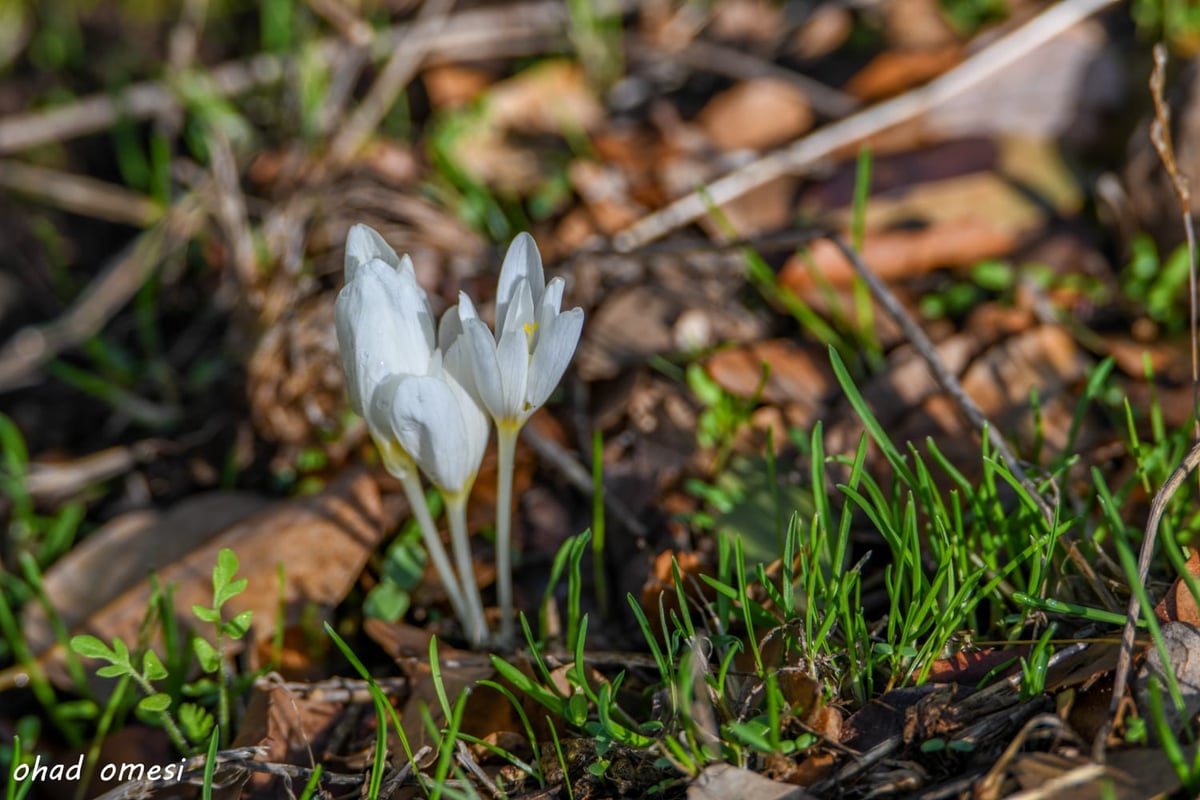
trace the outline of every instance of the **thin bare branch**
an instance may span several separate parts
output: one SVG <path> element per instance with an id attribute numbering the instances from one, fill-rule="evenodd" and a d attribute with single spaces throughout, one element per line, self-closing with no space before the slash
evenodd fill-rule
<path id="1" fill-rule="evenodd" d="M 557 0 L 549 0 L 502 7 L 474 9 L 453 15 L 440 30 L 430 32 L 424 45 L 429 59 L 453 57 L 458 63 L 545 51 L 548 39 L 565 40 L 566 6 Z M 121 120 L 143 120 L 163 113 L 165 109 L 182 107 L 179 98 L 166 82 L 154 81 L 134 84 L 114 95 L 96 94 L 56 108 L 13 114 L 0 119 L 0 155 L 9 155 L 51 142 L 59 142 L 105 130 Z M 205 74 L 212 92 L 217 97 L 231 97 L 281 81 L 296 57 L 266 53 L 214 66 Z M 373 60 L 389 58 L 411 33 L 415 23 L 395 26 L 375 36 L 370 49 Z M 316 57 L 330 63 L 355 46 L 332 36 L 316 44 Z"/>
<path id="2" fill-rule="evenodd" d="M 855 145 L 876 134 L 922 115 L 932 108 L 964 92 L 1084 19 L 1112 4 L 1116 0 L 1065 0 L 1051 6 L 1032 20 L 1009 33 L 941 77 L 924 86 L 825 126 L 808 136 L 737 170 L 643 218 L 614 238 L 614 245 L 619 251 L 629 252 L 703 216 L 711 205 L 721 206 L 782 175 L 799 172 L 842 148 Z"/>
<path id="3" fill-rule="evenodd" d="M 1166 46 L 1159 42 L 1153 50 L 1154 66 L 1149 83 L 1154 106 L 1154 117 L 1150 130 L 1150 139 L 1164 166 L 1177 199 L 1185 232 L 1189 262 L 1189 298 L 1191 341 L 1191 366 L 1193 397 L 1193 424 L 1194 438 L 1200 439 L 1200 348 L 1197 338 L 1200 334 L 1197 320 L 1198 306 L 1195 232 L 1191 213 L 1190 192 L 1190 182 L 1177 166 L 1170 127 L 1171 110 L 1164 97 L 1165 71 L 1168 56 Z"/>
<path id="4" fill-rule="evenodd" d="M 868 286 L 873 296 L 892 317 L 925 362 L 941 387 L 952 399 L 970 423 L 981 435 L 986 437 L 1012 474 L 1022 486 L 1041 512 L 1049 529 L 1053 530 L 1057 524 L 1056 512 L 1026 472 L 997 428 L 989 423 L 983 413 L 940 359 L 932 343 L 924 331 L 909 314 L 890 289 L 867 265 L 855 250 L 848 245 L 840 235 L 830 234 L 830 238 Z M 1116 600 L 1068 535 L 1064 535 L 1068 556 L 1108 609 L 1118 608 Z"/>
<path id="5" fill-rule="evenodd" d="M 416 20 L 403 41 L 398 44 L 366 96 L 343 126 L 338 129 L 330 146 L 330 159 L 335 167 L 343 166 L 353 158 L 378 127 L 401 93 L 411 80 L 430 51 L 433 38 L 445 25 L 454 0 L 426 0 Z"/>
<path id="6" fill-rule="evenodd" d="M 1186 234 L 1189 260 L 1189 283 L 1192 341 L 1191 357 L 1192 361 L 1194 436 L 1200 439 L 1200 422 L 1197 392 L 1200 385 L 1197 350 L 1197 289 L 1195 236 L 1190 211 L 1190 186 L 1188 180 L 1178 169 L 1170 132 L 1170 109 L 1164 98 L 1166 48 L 1160 43 L 1154 49 L 1154 66 L 1149 83 L 1156 114 L 1150 130 L 1150 138 L 1167 172 L 1179 203 Z M 1162 515 L 1168 502 L 1191 472 L 1200 464 L 1200 442 L 1197 442 L 1155 495 L 1147 522 L 1138 558 L 1136 580 L 1145 585 Z M 1097 760 L 1103 761 L 1108 735 L 1116 723 L 1126 690 L 1132 659 L 1137 620 L 1141 610 L 1138 594 L 1131 591 L 1114 680 L 1114 685 L 1108 720 L 1095 739 L 1094 755 Z"/>
<path id="7" fill-rule="evenodd" d="M 143 228 L 159 220 L 164 212 L 161 204 L 142 194 L 117 185 L 89 177 L 31 165 L 10 159 L 1 159 L 0 164 L 0 187 L 23 195 L 47 205 L 84 216 L 134 227 Z"/>
<path id="8" fill-rule="evenodd" d="M 357 48 L 363 48 L 370 45 L 373 33 L 371 28 L 355 11 L 340 0 L 306 0 L 308 6 L 317 14 L 322 17 L 332 26 L 349 42 Z"/>
<path id="9" fill-rule="evenodd" d="M 11 390 L 28 382 L 41 367 L 64 351 L 79 344 L 99 331 L 115 313 L 129 301 L 170 251 L 174 250 L 197 232 L 205 219 L 203 194 L 194 192 L 182 198 L 161 220 L 145 231 L 115 259 L 80 293 L 76 303 L 57 319 L 44 325 L 26 327 L 16 332 L 0 349 L 0 392 Z"/>
<path id="10" fill-rule="evenodd" d="M 698 39 L 692 41 L 678 53 L 666 52 L 643 37 L 635 37 L 629 50 L 633 57 L 667 59 L 681 63 L 692 69 L 719 74 L 737 80 L 744 80 L 767 77 L 783 80 L 801 89 L 813 109 L 819 113 L 832 118 L 842 118 L 857 110 L 860 104 L 855 98 L 803 74 L 730 46 Z"/>

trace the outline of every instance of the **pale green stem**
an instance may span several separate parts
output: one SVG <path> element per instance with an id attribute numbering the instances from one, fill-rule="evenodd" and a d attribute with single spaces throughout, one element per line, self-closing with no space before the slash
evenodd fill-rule
<path id="1" fill-rule="evenodd" d="M 514 637 L 511 535 L 512 493 L 515 449 L 520 426 L 509 423 L 499 423 L 497 427 L 498 435 L 498 472 L 496 538 L 497 591 L 500 610 L 500 641 L 506 645 L 512 645 Z"/>
<path id="2" fill-rule="evenodd" d="M 468 492 L 450 492 L 443 489 L 442 493 L 445 501 L 447 515 L 450 525 L 452 543 L 469 613 L 466 633 L 473 646 L 477 648 L 486 646 L 488 631 L 475 574 L 466 525 L 466 503 Z"/>
<path id="3" fill-rule="evenodd" d="M 403 476 L 399 476 L 409 501 L 410 506 L 422 533 L 426 548 L 447 594 L 454 612 L 460 623 L 465 627 L 469 618 L 460 583 L 453 569 L 427 505 L 419 476 L 414 469 Z"/>
<path id="4" fill-rule="evenodd" d="M 416 464 L 406 452 L 396 445 L 380 441 L 380 449 L 389 472 L 401 482 L 411 510 L 421 531 L 426 549 L 443 585 L 457 619 L 464 628 L 469 630 L 471 620 L 460 581 L 454 571 L 429 510 Z"/>

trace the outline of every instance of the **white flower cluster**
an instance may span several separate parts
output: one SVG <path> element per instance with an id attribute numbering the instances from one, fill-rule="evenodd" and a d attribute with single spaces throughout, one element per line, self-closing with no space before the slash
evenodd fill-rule
<path id="1" fill-rule="evenodd" d="M 511 643 L 513 629 L 510 534 L 512 471 L 517 433 L 530 416 L 547 400 L 572 358 L 582 330 L 583 312 L 579 307 L 561 312 L 564 285 L 560 277 L 546 283 L 541 258 L 533 238 L 522 232 L 510 246 L 501 269 L 497 292 L 495 334 L 479 317 L 470 298 L 461 292 L 458 305 L 447 309 L 435 331 L 433 310 L 407 255 L 401 257 L 370 227 L 356 224 L 348 234 L 345 257 L 345 284 L 336 301 L 336 327 L 351 405 L 364 419 L 389 471 L 401 481 L 422 533 L 430 556 L 468 640 L 478 648 L 488 643 L 488 630 L 473 567 L 464 513 L 487 443 L 490 417 L 497 427 L 499 465 L 496 544 L 498 597 L 501 611 L 501 641 Z M 424 500 L 418 469 L 444 495 L 457 572 L 451 565 Z"/>

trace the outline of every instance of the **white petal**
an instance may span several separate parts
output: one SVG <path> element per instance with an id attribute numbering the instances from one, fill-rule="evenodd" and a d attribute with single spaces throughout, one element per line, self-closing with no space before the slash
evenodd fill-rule
<path id="1" fill-rule="evenodd" d="M 561 308 L 562 301 L 565 287 L 565 283 L 561 277 L 555 277 L 547 284 L 545 293 L 543 296 L 540 309 L 553 310 L 556 314 Z"/>
<path id="2" fill-rule="evenodd" d="M 459 301 L 459 315 L 461 319 L 478 318 L 478 314 L 473 302 L 469 296 L 464 292 L 460 292 Z"/>
<path id="3" fill-rule="evenodd" d="M 409 376 L 397 379 L 392 398 L 391 415 L 392 433 L 433 484 L 445 490 L 459 492 L 468 489 L 477 472 L 486 442 L 486 419 L 462 389 L 456 383 L 443 377 L 425 376 Z"/>
<path id="4" fill-rule="evenodd" d="M 463 319 L 464 335 L 469 346 L 475 393 L 485 410 L 496 420 L 504 417 L 504 385 L 497 359 L 495 340 L 486 325 L 480 319 Z"/>
<path id="5" fill-rule="evenodd" d="M 433 346 L 432 314 L 425 296 L 413 279 L 395 271 L 381 259 L 373 259 L 357 267 L 355 278 L 342 289 L 335 304 L 335 324 L 352 407 L 359 415 L 364 415 L 376 387 L 391 375 L 406 373 L 421 374 L 426 373 Z"/>
<path id="6" fill-rule="evenodd" d="M 530 366 L 530 356 L 528 346 L 528 337 L 523 329 L 518 328 L 505 333 L 496 348 L 496 358 L 503 387 L 503 413 L 494 416 L 498 420 L 516 420 L 525 409 L 526 387 Z"/>
<path id="7" fill-rule="evenodd" d="M 354 309 L 358 301 L 348 286 L 340 291 L 335 303 L 335 327 L 351 408 L 361 415 L 364 408 L 361 385 L 365 379 L 360 374 L 356 360 L 357 348 L 356 330 L 354 322 L 358 315 Z"/>
<path id="8" fill-rule="evenodd" d="M 581 333 L 584 315 L 581 308 L 573 308 L 553 318 L 542 331 L 531 361 L 526 396 L 529 406 L 526 416 L 544 404 L 564 373 L 576 349 Z"/>
<path id="9" fill-rule="evenodd" d="M 541 257 L 533 237 L 523 231 L 512 242 L 504 259 L 498 281 L 496 299 L 496 316 L 497 324 L 506 317 L 507 308 L 517 290 L 517 286 L 523 278 L 530 285 L 534 307 L 539 306 L 545 287 L 544 272 Z"/>
<path id="10" fill-rule="evenodd" d="M 391 305 L 391 313 L 395 320 L 399 337 L 391 341 L 392 346 L 399 350 L 399 371 L 414 374 L 424 374 L 428 369 L 429 358 L 436 346 L 433 312 L 426 294 L 418 285 L 413 274 L 391 271 L 382 261 L 376 260 L 366 265 L 359 273 L 364 278 L 376 278 L 378 283 L 368 284 L 368 291 L 377 286 L 382 289 Z"/>
<path id="11" fill-rule="evenodd" d="M 401 380 L 407 376 L 396 374 L 388 377 L 374 388 L 372 396 L 367 400 L 367 405 L 363 415 L 374 438 L 390 441 L 395 441 L 392 420 L 392 410 L 395 392 Z"/>
<path id="12" fill-rule="evenodd" d="M 559 315 L 564 291 L 564 283 L 561 277 L 556 277 L 548 284 L 540 306 L 536 310 L 537 318 L 530 348 L 531 352 L 535 349 L 540 338 L 541 332 L 551 321 Z"/>
<path id="13" fill-rule="evenodd" d="M 444 371 L 449 374 L 463 387 L 476 403 L 482 404 L 476 385 L 473 372 L 472 352 L 468 340 L 465 336 L 460 336 L 448 349 L 442 350 Z"/>
<path id="14" fill-rule="evenodd" d="M 528 338 L 533 331 L 536 318 L 531 288 L 528 282 L 522 281 L 517 284 L 515 292 L 507 308 L 505 318 L 497 317 L 496 334 L 497 342 L 504 335 L 510 331 L 524 331 Z"/>
<path id="15" fill-rule="evenodd" d="M 485 451 L 490 429 L 490 420 L 466 387 L 456 381 L 452 373 L 445 375 L 447 382 L 458 401 L 458 406 L 462 416 L 466 438 L 461 451 L 462 465 L 459 467 L 466 478 L 463 489 L 469 489 L 477 474 Z"/>
<path id="16" fill-rule="evenodd" d="M 450 306 L 443 314 L 438 326 L 437 341 L 438 348 L 444 351 L 449 349 L 462 335 L 463 329 L 459 313 L 459 306 Z"/>
<path id="17" fill-rule="evenodd" d="M 377 257 L 394 268 L 398 267 L 401 263 L 395 252 L 377 231 L 365 224 L 356 224 L 349 231 L 346 242 L 344 263 L 345 279 L 347 283 L 353 280 L 359 267 Z M 410 260 L 407 265 L 412 268 Z"/>
<path id="18" fill-rule="evenodd" d="M 352 407 L 358 414 L 363 414 L 374 390 L 388 375 L 398 372 L 403 365 L 402 355 L 396 345 L 402 335 L 385 282 L 371 267 L 364 265 L 357 278 L 342 289 L 335 304 L 335 324 Z"/>

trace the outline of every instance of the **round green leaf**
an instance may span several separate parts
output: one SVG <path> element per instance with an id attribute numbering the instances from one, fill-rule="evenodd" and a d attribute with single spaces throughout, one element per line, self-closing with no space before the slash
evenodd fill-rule
<path id="1" fill-rule="evenodd" d="M 411 594 L 392 580 L 385 579 L 369 591 L 364 606 L 364 611 L 367 616 L 391 623 L 398 622 L 407 611 L 411 603 Z"/>
<path id="2" fill-rule="evenodd" d="M 70 641 L 71 650 L 83 657 L 110 660 L 114 660 L 114 653 L 97 637 L 89 635 L 76 635 Z"/>
<path id="3" fill-rule="evenodd" d="M 227 623 L 223 627 L 225 633 L 235 639 L 240 638 L 246 633 L 249 628 L 253 612 L 249 609 L 236 615 Z"/>
<path id="4" fill-rule="evenodd" d="M 138 707 L 141 711 L 148 712 L 162 712 L 167 710 L 171 704 L 171 698 L 168 694 L 162 693 L 158 693 L 144 698 L 138 703 Z"/>
<path id="5" fill-rule="evenodd" d="M 145 678 L 150 681 L 160 680 L 168 676 L 168 672 L 156 653 L 152 650 L 147 650 L 143 658 L 142 673 Z"/>
<path id="6" fill-rule="evenodd" d="M 206 639 L 200 638 L 193 639 L 193 649 L 198 660 L 202 668 L 207 672 L 216 672 L 219 667 L 219 656 L 216 650 Z"/>

